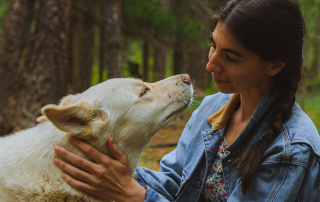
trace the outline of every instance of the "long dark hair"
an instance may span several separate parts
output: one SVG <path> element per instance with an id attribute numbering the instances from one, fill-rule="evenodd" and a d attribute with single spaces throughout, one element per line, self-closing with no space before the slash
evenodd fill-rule
<path id="1" fill-rule="evenodd" d="M 274 84 L 277 91 L 277 95 L 272 107 L 272 113 L 267 132 L 262 138 L 254 143 L 236 158 L 234 162 L 240 162 L 240 166 L 236 169 L 242 182 L 242 192 L 245 193 L 249 189 L 252 178 L 258 167 L 268 146 L 281 132 L 283 124 L 289 119 L 295 99 L 298 84 L 301 78 L 301 71 L 303 63 L 303 55 L 302 48 L 305 31 L 304 21 L 299 7 L 295 1 L 291 0 L 231 0 L 220 12 L 213 17 L 213 26 L 215 27 L 220 20 L 227 29 L 238 41 L 242 46 L 254 52 L 267 61 L 277 61 L 286 62 L 285 66 L 278 74 L 274 76 Z"/>

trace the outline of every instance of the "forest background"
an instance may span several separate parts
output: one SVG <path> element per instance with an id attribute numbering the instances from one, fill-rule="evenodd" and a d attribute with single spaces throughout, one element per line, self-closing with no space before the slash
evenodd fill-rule
<path id="1" fill-rule="evenodd" d="M 205 95 L 215 93 L 216 89 L 209 73 L 206 72 L 207 55 L 210 47 L 209 34 L 212 29 L 210 23 L 210 18 L 217 9 L 225 4 L 227 0 L 45 0 L 0 0 L 0 136 L 16 131 L 34 126 L 43 106 L 50 103 L 57 104 L 63 96 L 82 92 L 91 86 L 110 78 L 123 77 L 136 77 L 148 82 L 153 82 L 175 74 L 188 73 L 196 90 L 196 96 L 192 105 L 184 114 L 157 133 L 143 154 L 141 164 L 154 169 L 158 169 L 158 162 L 162 155 L 172 150 L 193 110 L 198 106 Z M 307 30 L 304 49 L 305 63 L 303 80 L 300 84 L 297 100 L 300 105 L 312 119 L 320 132 L 320 0 L 298 0 L 305 19 Z M 152 147 L 159 142 L 160 146 L 167 145 L 174 145 L 170 147 Z"/>

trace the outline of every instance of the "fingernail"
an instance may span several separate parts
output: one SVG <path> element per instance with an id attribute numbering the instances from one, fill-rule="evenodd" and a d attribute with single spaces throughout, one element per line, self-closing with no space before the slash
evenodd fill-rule
<path id="1" fill-rule="evenodd" d="M 63 179 L 66 179 L 66 174 L 64 173 L 62 173 L 61 176 Z"/>
<path id="2" fill-rule="evenodd" d="M 64 148 L 60 147 L 61 146 L 56 146 L 55 149 L 56 152 L 59 153 L 64 151 Z"/>
<path id="3" fill-rule="evenodd" d="M 54 159 L 54 163 L 57 164 L 61 161 L 58 159 Z"/>
<path id="4" fill-rule="evenodd" d="M 61 147 L 58 146 L 54 147 L 54 150 L 57 152 L 61 151 L 60 150 L 60 148 Z"/>

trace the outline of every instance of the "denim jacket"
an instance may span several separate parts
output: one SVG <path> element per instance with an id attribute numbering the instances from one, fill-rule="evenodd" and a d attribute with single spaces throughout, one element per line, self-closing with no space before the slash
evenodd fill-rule
<path id="1" fill-rule="evenodd" d="M 285 202 L 303 201 L 308 202 L 320 201 L 320 138 L 316 128 L 311 120 L 300 108 L 297 103 L 294 104 L 291 117 L 283 126 L 282 132 L 268 147 L 246 194 L 241 192 L 241 181 L 237 176 L 235 169 L 240 164 L 236 164 L 231 161 L 237 154 L 237 148 L 242 145 L 250 146 L 254 142 L 260 139 L 266 132 L 271 113 L 269 107 L 275 98 L 274 92 L 271 87 L 265 94 L 258 105 L 248 124 L 239 136 L 227 149 L 231 153 L 222 159 L 223 172 L 225 180 L 225 184 L 229 202 L 260 202 L 264 201 Z M 183 132 L 175 150 L 164 156 L 160 163 L 160 171 L 153 171 L 149 169 L 138 167 L 135 175 L 138 182 L 147 189 L 145 202 L 168 201 L 191 202 L 199 201 L 205 180 L 207 176 L 223 134 L 223 129 L 213 130 L 207 118 L 218 110 L 230 100 L 231 95 L 218 93 L 204 98 L 198 109 L 194 111 Z"/>

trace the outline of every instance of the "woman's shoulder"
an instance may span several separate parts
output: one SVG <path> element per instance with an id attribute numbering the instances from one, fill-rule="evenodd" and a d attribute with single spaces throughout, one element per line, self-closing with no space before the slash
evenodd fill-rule
<path id="1" fill-rule="evenodd" d="M 289 136 L 291 145 L 297 145 L 301 144 L 306 145 L 310 148 L 313 153 L 320 157 L 320 137 L 316 127 L 308 115 L 301 109 L 297 103 L 293 106 L 292 114 L 289 120 L 284 124 L 285 128 L 285 132 L 288 133 L 288 138 Z"/>
<path id="2" fill-rule="evenodd" d="M 233 94 L 224 94 L 219 92 L 211 95 L 206 96 L 202 99 L 201 103 L 198 108 L 194 111 L 189 121 L 190 124 L 195 122 L 198 124 L 196 125 L 203 126 L 199 123 L 209 124 L 208 119 L 206 119 L 217 111 L 223 106 L 231 99 L 232 95 Z"/>
<path id="3" fill-rule="evenodd" d="M 206 118 L 208 117 L 217 111 L 223 106 L 231 99 L 232 95 L 233 94 L 224 94 L 219 92 L 214 94 L 206 96 L 205 96 L 201 102 L 200 106 L 197 108 L 196 112 L 198 115 L 205 116 Z"/>
<path id="4" fill-rule="evenodd" d="M 230 100 L 233 94 L 224 94 L 220 92 L 214 94 L 206 96 L 202 101 L 200 106 L 203 107 L 208 106 L 221 108 L 224 105 Z"/>

